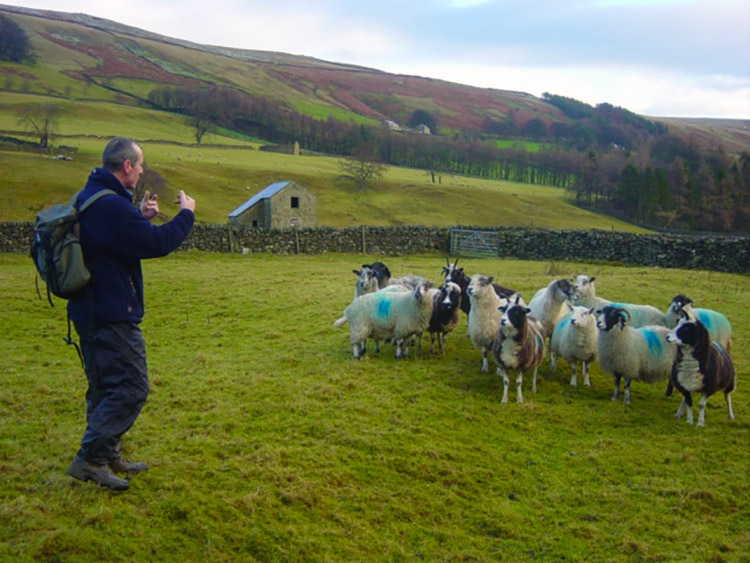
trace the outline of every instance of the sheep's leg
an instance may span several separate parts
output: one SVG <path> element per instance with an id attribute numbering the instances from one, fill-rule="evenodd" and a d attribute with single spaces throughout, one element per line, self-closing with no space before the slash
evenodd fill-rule
<path id="1" fill-rule="evenodd" d="M 619 391 L 621 376 L 618 374 L 616 372 L 613 376 L 614 382 L 614 393 L 611 400 L 614 401 L 618 399 L 619 395 Z"/>
<path id="2" fill-rule="evenodd" d="M 672 395 L 673 389 L 673 385 L 671 381 L 672 380 L 668 380 L 664 395 L 665 397 L 669 397 Z"/>
<path id="3" fill-rule="evenodd" d="M 441 355 L 445 355 L 444 341 L 445 337 L 443 333 L 438 333 L 438 340 L 439 348 Z"/>
<path id="4" fill-rule="evenodd" d="M 732 407 L 731 396 L 731 392 L 725 392 L 724 394 L 726 406 L 727 406 L 727 415 L 729 420 L 734 420 L 734 415 Z"/>
<path id="5" fill-rule="evenodd" d="M 532 379 L 532 392 L 535 393 L 537 392 L 537 386 L 536 388 L 537 378 L 538 366 L 534 368 Z"/>
<path id="6" fill-rule="evenodd" d="M 550 351 L 549 358 L 549 364 L 551 371 L 555 372 L 556 368 L 557 356 L 554 352 Z"/>
<path id="7" fill-rule="evenodd" d="M 691 425 L 693 424 L 692 401 L 692 396 L 687 392 L 684 396 L 684 400 L 687 414 L 686 417 L 686 423 Z"/>
<path id="8" fill-rule="evenodd" d="M 374 351 L 375 353 L 379 353 L 380 351 L 380 341 L 376 339 L 375 341 L 374 339 Z"/>
<path id="9" fill-rule="evenodd" d="M 698 402 L 699 409 L 698 420 L 696 428 L 700 428 L 705 427 L 705 409 L 708 399 L 707 394 L 703 393 L 700 398 Z"/>
<path id="10" fill-rule="evenodd" d="M 576 375 L 577 366 L 576 362 L 572 362 L 570 365 L 571 371 L 571 376 L 570 385 L 573 386 L 577 386 L 577 373 Z"/>
<path id="11" fill-rule="evenodd" d="M 402 339 L 396 339 L 395 342 L 396 349 L 395 352 L 395 357 L 396 359 L 400 359 L 402 354 L 402 343 L 405 341 Z"/>
<path id="12" fill-rule="evenodd" d="M 486 347 L 482 347 L 481 351 L 482 357 L 482 362 L 481 373 L 487 373 L 488 371 L 488 359 L 487 357 L 488 351 Z"/>
<path id="13" fill-rule="evenodd" d="M 434 354 L 434 349 L 436 338 L 436 334 L 432 333 L 430 333 L 430 347 L 429 352 L 430 354 Z"/>
<path id="14" fill-rule="evenodd" d="M 630 386 L 631 380 L 628 378 L 624 378 L 624 404 L 630 404 Z"/>
<path id="15" fill-rule="evenodd" d="M 497 369 L 497 375 L 502 377 L 503 383 L 503 393 L 501 403 L 508 403 L 508 391 L 509 379 L 506 373 L 502 368 L 498 366 Z"/>
<path id="16" fill-rule="evenodd" d="M 352 357 L 355 359 L 359 359 L 361 355 L 363 352 L 363 348 L 361 343 L 353 343 L 351 347 L 352 351 Z"/>
<path id="17" fill-rule="evenodd" d="M 682 401 L 680 405 L 680 406 L 675 414 L 675 418 L 681 418 L 685 412 L 686 406 L 687 405 L 686 400 L 683 395 L 683 397 Z"/>
<path id="18" fill-rule="evenodd" d="M 523 403 L 522 392 L 523 371 L 519 370 L 516 373 L 516 384 L 517 400 L 516 398 L 517 403 Z M 533 386 L 531 390 L 535 392 Z"/>

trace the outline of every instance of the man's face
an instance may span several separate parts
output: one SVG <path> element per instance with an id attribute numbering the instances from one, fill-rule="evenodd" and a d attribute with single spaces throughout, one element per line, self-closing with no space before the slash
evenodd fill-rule
<path id="1" fill-rule="evenodd" d="M 135 148 L 137 155 L 136 162 L 131 162 L 130 160 L 126 160 L 123 165 L 122 172 L 122 184 L 128 189 L 134 191 L 138 181 L 143 172 L 143 157 L 142 150 L 137 144 Z"/>

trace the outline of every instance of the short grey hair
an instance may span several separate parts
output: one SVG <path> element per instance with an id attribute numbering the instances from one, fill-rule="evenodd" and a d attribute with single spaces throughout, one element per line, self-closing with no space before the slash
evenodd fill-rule
<path id="1" fill-rule="evenodd" d="M 126 160 L 130 160 L 134 165 L 138 157 L 137 149 L 138 144 L 133 138 L 119 136 L 111 139 L 105 147 L 102 154 L 102 166 L 111 172 L 115 172 L 121 168 Z"/>

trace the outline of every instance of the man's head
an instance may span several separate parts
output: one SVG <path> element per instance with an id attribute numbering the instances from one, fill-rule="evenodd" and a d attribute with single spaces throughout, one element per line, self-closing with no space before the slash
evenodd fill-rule
<path id="1" fill-rule="evenodd" d="M 143 155 L 141 147 L 132 138 L 122 137 L 114 137 L 106 146 L 102 154 L 102 163 L 103 167 L 113 173 L 124 186 L 131 191 L 135 189 L 138 180 L 143 172 Z"/>

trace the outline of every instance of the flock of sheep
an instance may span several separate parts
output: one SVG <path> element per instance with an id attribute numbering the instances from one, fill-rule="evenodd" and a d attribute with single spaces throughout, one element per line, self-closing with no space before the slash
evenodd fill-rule
<path id="1" fill-rule="evenodd" d="M 687 423 L 693 424 L 692 393 L 700 393 L 698 427 L 705 426 L 705 407 L 708 396 L 723 390 L 729 420 L 734 419 L 730 394 L 735 389 L 735 374 L 730 355 L 732 328 L 726 316 L 713 310 L 693 308 L 693 301 L 683 295 L 676 295 L 665 313 L 650 305 L 615 303 L 596 296 L 593 277 L 578 275 L 573 280 L 559 279 L 538 290 L 528 304 L 518 292 L 493 283 L 494 279 L 480 274 L 469 276 L 446 259 L 441 286 L 435 288 L 426 280 L 417 276 L 392 277 L 385 263 L 375 262 L 353 271 L 357 277 L 353 300 L 334 324 L 334 329 L 349 323 L 352 356 L 358 360 L 366 350 L 366 340 L 372 339 L 377 353 L 382 341 L 394 342 L 396 358 L 407 358 L 410 343 L 428 333 L 431 340 L 430 353 L 436 345 L 444 355 L 444 339 L 459 323 L 459 309 L 467 315 L 467 332 L 473 346 L 481 351 L 481 372 L 488 372 L 490 352 L 503 382 L 502 403 L 508 400 L 509 372 L 515 372 L 516 400 L 522 402 L 523 373 L 532 372 L 532 392 L 536 392 L 537 371 L 549 351 L 550 367 L 554 372 L 558 358 L 563 358 L 571 367 L 571 385 L 577 384 L 577 364 L 581 364 L 582 383 L 589 386 L 589 367 L 596 360 L 602 371 L 614 378 L 614 401 L 619 397 L 621 379 L 624 383 L 624 403 L 630 403 L 630 381 L 655 382 L 668 379 L 667 396 L 676 388 L 684 396 L 676 417 L 687 411 Z"/>

